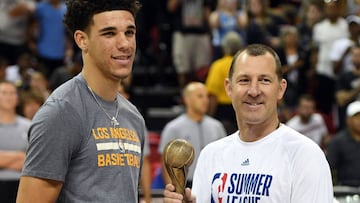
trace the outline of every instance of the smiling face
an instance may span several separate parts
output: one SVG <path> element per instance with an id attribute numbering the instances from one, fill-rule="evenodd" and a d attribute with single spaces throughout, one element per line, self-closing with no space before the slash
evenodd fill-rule
<path id="1" fill-rule="evenodd" d="M 226 90 L 228 95 L 232 100 L 232 103 L 235 110 L 237 119 L 240 126 L 245 124 L 250 125 L 275 122 L 278 122 L 277 113 L 277 102 L 282 98 L 286 88 L 286 82 L 284 79 L 280 79 L 276 73 L 276 64 L 274 58 L 270 53 L 266 53 L 263 55 L 253 56 L 249 55 L 245 52 L 242 52 L 237 58 L 235 62 L 232 77 L 225 81 Z"/>
<path id="2" fill-rule="evenodd" d="M 108 11 L 99 13 L 93 16 L 93 21 L 86 32 L 81 31 L 79 30 L 75 32 L 75 39 L 78 45 L 83 50 L 84 68 L 88 68 L 92 73 L 94 75 L 116 81 L 116 82 L 130 75 L 135 55 L 136 45 L 136 39 L 135 37 L 136 33 L 135 20 L 133 16 L 129 11 L 121 10 L 116 10 L 112 11 Z"/>

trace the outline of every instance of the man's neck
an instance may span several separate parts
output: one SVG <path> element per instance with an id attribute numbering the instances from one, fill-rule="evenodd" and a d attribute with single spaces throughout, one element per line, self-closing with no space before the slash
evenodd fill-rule
<path id="1" fill-rule="evenodd" d="M 206 115 L 202 114 L 200 116 L 200 114 L 187 110 L 187 113 L 186 113 L 188 117 L 192 120 L 196 122 L 200 122 L 204 117 Z"/>
<path id="2" fill-rule="evenodd" d="M 279 120 L 275 120 L 275 122 L 258 124 L 250 124 L 240 125 L 239 130 L 240 128 L 239 133 L 240 139 L 245 142 L 253 142 L 261 139 L 265 137 L 274 131 L 278 128 L 279 128 L 280 124 Z"/>
<path id="3" fill-rule="evenodd" d="M 114 101 L 118 92 L 120 84 L 120 81 L 116 82 L 112 81 L 106 81 L 100 76 L 94 77 L 94 74 L 91 73 L 83 70 L 81 74 L 84 78 L 89 88 L 96 94 L 105 100 L 112 101 Z"/>

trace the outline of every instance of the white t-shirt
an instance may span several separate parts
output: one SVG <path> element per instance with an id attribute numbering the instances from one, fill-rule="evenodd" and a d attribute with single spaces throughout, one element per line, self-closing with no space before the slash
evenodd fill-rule
<path id="1" fill-rule="evenodd" d="M 327 127 L 322 116 L 318 113 L 314 113 L 311 117 L 308 123 L 302 123 L 299 115 L 297 115 L 290 119 L 286 124 L 297 131 L 313 140 L 313 141 L 319 145 L 320 145 L 323 137 L 324 136 L 328 133 Z"/>
<path id="2" fill-rule="evenodd" d="M 253 142 L 245 142 L 241 141 L 238 135 L 239 131 L 229 136 L 209 144 L 202 151 L 198 160 L 194 176 L 192 190 L 196 197 L 197 202 L 226 203 L 304 203 L 333 203 L 333 191 L 331 175 L 329 166 L 324 154 L 320 148 L 311 140 L 285 125 L 281 125 L 278 129 L 260 140 Z"/>
<path id="3" fill-rule="evenodd" d="M 335 41 L 330 51 L 329 56 L 330 60 L 333 61 L 339 61 L 345 52 L 348 48 L 354 45 L 354 42 L 348 38 L 343 38 Z M 353 63 L 351 53 L 349 53 L 351 52 L 347 53 L 344 59 L 342 65 L 341 63 L 342 68 L 342 72 L 345 72 L 353 70 Z"/>
<path id="4" fill-rule="evenodd" d="M 334 42 L 335 41 L 342 38 L 348 38 L 349 34 L 348 28 L 348 24 L 344 18 L 339 18 L 336 23 L 332 23 L 327 19 L 324 20 L 316 24 L 313 29 L 313 40 L 319 47 L 318 61 L 316 65 L 316 72 L 320 74 L 325 75 L 332 78 L 335 78 L 333 67 L 332 63 L 330 59 L 330 51 Z"/>

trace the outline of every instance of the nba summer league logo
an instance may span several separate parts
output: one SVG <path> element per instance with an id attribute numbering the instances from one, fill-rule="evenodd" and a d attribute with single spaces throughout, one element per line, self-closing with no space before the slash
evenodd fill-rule
<path id="1" fill-rule="evenodd" d="M 211 203 L 259 203 L 262 198 L 269 196 L 269 191 L 271 187 L 272 179 L 272 175 L 262 174 L 255 174 L 251 173 L 247 174 L 234 173 L 230 174 L 226 173 L 216 173 L 213 178 L 212 182 Z"/>

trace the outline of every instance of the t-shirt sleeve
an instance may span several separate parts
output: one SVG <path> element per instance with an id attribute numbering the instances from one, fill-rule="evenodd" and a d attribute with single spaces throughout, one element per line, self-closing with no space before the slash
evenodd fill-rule
<path id="1" fill-rule="evenodd" d="M 292 157 L 293 163 L 293 169 L 294 179 L 292 184 L 291 201 L 289 202 L 295 203 L 314 202 L 333 203 L 333 191 L 331 174 L 329 166 L 324 154 L 321 150 L 315 143 L 311 143 L 297 150 L 296 157 Z"/>
<path id="2" fill-rule="evenodd" d="M 74 152 L 78 147 L 82 138 L 80 135 L 80 119 L 70 105 L 65 105 L 64 103 L 57 101 L 47 101 L 39 111 L 34 118 L 33 123 L 29 131 L 29 146 L 26 154 L 26 158 L 22 174 L 24 176 L 31 176 L 60 181 L 64 181 L 70 161 Z"/>

